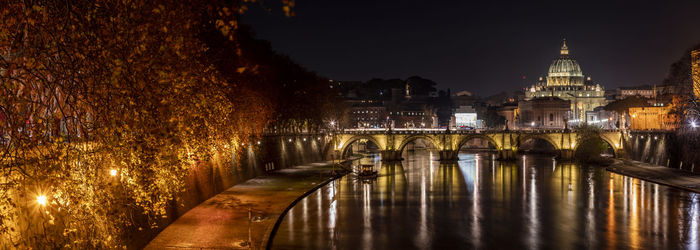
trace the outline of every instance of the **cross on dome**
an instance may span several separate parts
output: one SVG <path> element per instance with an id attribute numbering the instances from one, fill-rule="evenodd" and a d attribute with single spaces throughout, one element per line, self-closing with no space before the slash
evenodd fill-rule
<path id="1" fill-rule="evenodd" d="M 563 44 L 561 48 L 561 55 L 568 55 L 569 53 L 568 48 L 566 43 L 566 39 L 563 39 Z"/>

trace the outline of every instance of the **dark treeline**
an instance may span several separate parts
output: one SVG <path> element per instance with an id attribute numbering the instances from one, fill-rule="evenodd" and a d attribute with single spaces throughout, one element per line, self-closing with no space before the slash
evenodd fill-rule
<path id="1" fill-rule="evenodd" d="M 275 53 L 268 43 L 254 38 L 250 29 L 239 22 L 239 15 L 243 14 L 249 1 L 204 0 L 186 1 L 71 0 L 19 1 L 0 1 L 0 79 L 1 95 L 0 100 L 0 147 L 0 244 L 5 248 L 119 248 L 126 245 L 125 233 L 155 227 L 185 188 L 185 178 L 192 169 L 211 160 L 233 161 L 266 130 L 292 132 L 317 131 L 339 111 L 333 102 L 337 95 L 329 82 L 295 63 L 288 57 Z M 285 12 L 291 15 L 290 7 L 284 5 Z M 281 1 L 292 6 L 294 1 Z"/>

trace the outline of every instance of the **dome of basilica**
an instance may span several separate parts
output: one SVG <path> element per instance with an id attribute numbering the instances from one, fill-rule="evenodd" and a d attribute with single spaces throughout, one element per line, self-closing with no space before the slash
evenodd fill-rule
<path id="1" fill-rule="evenodd" d="M 547 86 L 562 86 L 583 85 L 583 81 L 584 77 L 581 68 L 577 61 L 569 56 L 568 48 L 566 44 L 566 40 L 565 39 L 561 48 L 560 55 L 557 59 L 556 58 L 550 66 L 547 79 Z"/>

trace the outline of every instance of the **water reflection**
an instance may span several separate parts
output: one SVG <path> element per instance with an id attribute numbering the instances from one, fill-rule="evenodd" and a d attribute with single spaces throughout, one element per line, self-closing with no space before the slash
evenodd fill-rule
<path id="1" fill-rule="evenodd" d="M 550 157 L 529 155 L 511 163 L 495 162 L 490 154 L 462 154 L 458 163 L 444 164 L 437 162 L 431 153 L 418 150 L 405 155 L 406 161 L 393 164 L 382 164 L 375 158 L 364 158 L 362 163 L 375 162 L 380 175 L 374 182 L 364 183 L 350 175 L 335 181 L 306 198 L 292 209 L 285 218 L 273 242 L 273 247 L 279 249 L 375 249 L 482 248 L 537 249 L 608 248 L 699 249 L 700 200 L 698 195 L 607 172 L 603 168 L 558 163 Z"/>

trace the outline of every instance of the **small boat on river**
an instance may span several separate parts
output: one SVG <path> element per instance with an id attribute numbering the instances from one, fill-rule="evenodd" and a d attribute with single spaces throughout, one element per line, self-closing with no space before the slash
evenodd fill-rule
<path id="1" fill-rule="evenodd" d="M 361 166 L 360 164 L 360 169 L 357 175 L 359 179 L 373 179 L 377 177 L 378 175 L 377 171 L 375 171 L 373 170 L 374 164 L 362 164 Z"/>

